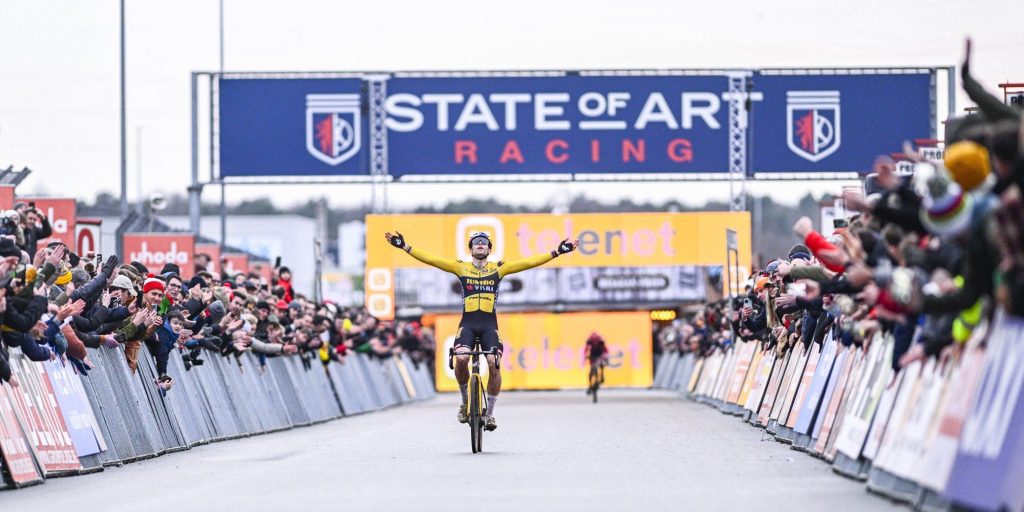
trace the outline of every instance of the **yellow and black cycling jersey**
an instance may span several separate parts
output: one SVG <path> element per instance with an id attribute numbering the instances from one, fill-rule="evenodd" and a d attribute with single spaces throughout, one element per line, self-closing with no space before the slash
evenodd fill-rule
<path id="1" fill-rule="evenodd" d="M 499 283 L 503 277 L 535 267 L 551 261 L 555 256 L 550 252 L 510 262 L 487 262 L 482 268 L 478 268 L 471 262 L 443 259 L 413 247 L 409 249 L 409 254 L 422 262 L 455 275 L 461 282 L 463 294 L 463 322 L 472 321 L 475 325 L 477 320 L 496 325 L 496 317 L 495 308 L 497 300 Z"/>

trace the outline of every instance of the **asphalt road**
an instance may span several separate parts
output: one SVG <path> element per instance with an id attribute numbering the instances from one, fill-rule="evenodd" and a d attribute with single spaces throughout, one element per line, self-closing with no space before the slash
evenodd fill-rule
<path id="1" fill-rule="evenodd" d="M 543 510 L 747 510 L 880 510 L 901 508 L 866 491 L 864 486 L 834 474 L 825 463 L 789 449 L 735 418 L 665 391 L 605 391 L 599 404 L 592 404 L 582 391 L 503 393 L 496 409 L 499 429 L 484 436 L 484 454 L 471 454 L 468 428 L 456 422 L 457 395 L 442 395 L 437 399 L 294 430 L 209 445 L 90 475 L 50 480 L 44 485 L 0 493 L 0 509 L 20 512 L 43 511 L 197 510 L 240 511 L 369 510 L 379 511 L 458 510 L 502 511 Z"/>

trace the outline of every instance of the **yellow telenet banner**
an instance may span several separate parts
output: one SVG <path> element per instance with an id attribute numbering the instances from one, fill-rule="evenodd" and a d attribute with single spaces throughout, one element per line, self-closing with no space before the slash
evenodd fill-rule
<path id="1" fill-rule="evenodd" d="M 384 239 L 383 232 L 401 232 L 410 244 L 439 256 L 465 260 L 471 259 L 467 245 L 471 233 L 486 232 L 495 240 L 490 259 L 509 261 L 551 251 L 564 238 L 579 238 L 580 245 L 577 251 L 553 261 L 550 265 L 573 267 L 681 265 L 721 265 L 725 262 L 726 228 L 738 231 L 740 266 L 750 266 L 750 218 L 748 212 L 699 212 L 695 213 L 624 213 L 602 214 L 488 214 L 370 215 L 366 217 L 368 266 L 408 267 L 423 266 L 419 262 L 391 248 Z"/>
<path id="2" fill-rule="evenodd" d="M 751 263 L 750 218 L 748 212 L 696 212 L 677 213 L 539 214 L 485 214 L 367 215 L 366 220 L 366 304 L 371 313 L 382 319 L 394 318 L 394 268 L 426 266 L 390 246 L 382 235 L 386 232 L 401 232 L 409 244 L 440 257 L 467 261 L 471 259 L 467 245 L 472 232 L 487 232 L 494 242 L 490 261 L 510 261 L 552 251 L 563 238 L 580 239 L 579 250 L 558 258 L 546 265 L 561 267 L 631 267 L 685 265 L 720 266 L 726 262 L 726 229 L 737 231 L 740 269 L 748 269 Z"/>
<path id="3" fill-rule="evenodd" d="M 584 357 L 586 340 L 593 331 L 602 336 L 609 348 L 609 365 L 605 371 L 605 387 L 649 387 L 652 383 L 653 370 L 651 336 L 651 321 L 648 312 L 588 312 L 584 313 L 523 313 L 499 314 L 499 333 L 504 346 L 501 368 L 503 389 L 546 389 L 583 388 L 587 387 L 589 366 Z M 441 315 L 437 317 L 436 330 L 438 345 L 436 360 L 436 383 L 439 391 L 456 391 L 458 387 L 448 363 L 448 350 L 452 347 L 461 315 Z M 482 371 L 486 374 L 486 364 L 481 363 Z"/>

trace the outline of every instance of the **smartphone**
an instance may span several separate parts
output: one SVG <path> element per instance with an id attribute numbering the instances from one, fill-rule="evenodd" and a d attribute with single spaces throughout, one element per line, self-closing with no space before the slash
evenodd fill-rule
<path id="1" fill-rule="evenodd" d="M 752 302 L 750 298 L 745 298 L 743 302 L 743 307 L 746 308 L 751 308 L 752 310 Z"/>
<path id="2" fill-rule="evenodd" d="M 281 266 L 281 256 L 278 256 L 275 258 L 274 269 L 280 268 Z"/>
<path id="3" fill-rule="evenodd" d="M 833 220 L 833 223 L 834 229 L 847 228 L 849 224 L 847 219 L 843 218 L 841 219 L 838 218 Z"/>

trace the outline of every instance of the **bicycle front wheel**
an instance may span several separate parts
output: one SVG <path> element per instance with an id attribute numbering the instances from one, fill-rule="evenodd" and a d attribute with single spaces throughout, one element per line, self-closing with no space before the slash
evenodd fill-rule
<path id="1" fill-rule="evenodd" d="M 469 424 L 471 431 L 471 444 L 472 452 L 476 454 L 479 450 L 481 431 L 480 426 L 482 422 L 480 405 L 481 401 L 481 397 L 479 391 L 479 376 L 474 374 L 470 377 Z"/>

